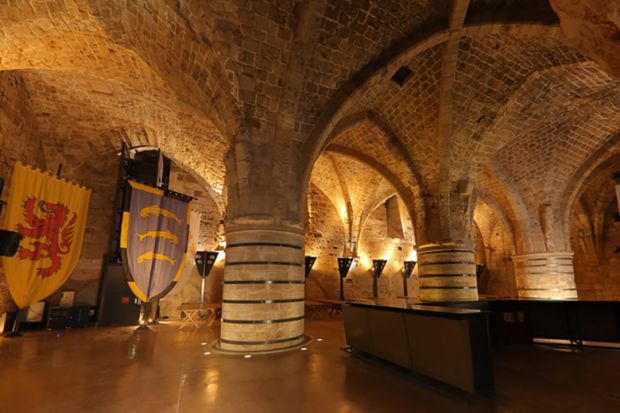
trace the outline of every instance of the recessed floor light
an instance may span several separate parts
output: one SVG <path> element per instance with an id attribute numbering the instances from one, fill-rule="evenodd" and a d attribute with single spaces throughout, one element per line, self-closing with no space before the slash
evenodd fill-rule
<path id="1" fill-rule="evenodd" d="M 204 342 L 201 343 L 202 346 L 205 346 L 209 343 Z"/>
<path id="2" fill-rule="evenodd" d="M 306 351 L 309 349 L 305 347 L 303 347 L 299 349 L 302 351 Z"/>
<path id="3" fill-rule="evenodd" d="M 202 354 L 206 355 L 210 355 L 212 353 L 210 352 L 205 352 Z"/>
<path id="4" fill-rule="evenodd" d="M 252 358 L 252 355 L 247 354 L 243 356 L 243 357 L 247 359 Z"/>
<path id="5" fill-rule="evenodd" d="M 318 338 L 318 339 L 315 340 L 319 342 L 323 341 L 323 339 L 322 338 Z"/>

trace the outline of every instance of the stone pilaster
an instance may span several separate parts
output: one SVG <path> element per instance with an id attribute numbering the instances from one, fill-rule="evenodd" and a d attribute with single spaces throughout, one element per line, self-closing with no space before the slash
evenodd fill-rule
<path id="1" fill-rule="evenodd" d="M 515 273 L 517 281 L 517 290 L 519 298 L 556 299 L 577 299 L 577 291 L 574 277 L 573 258 L 573 252 L 544 252 L 542 253 L 533 253 L 521 255 L 516 255 L 512 257 L 515 267 Z"/>
<path id="2" fill-rule="evenodd" d="M 445 242 L 422 245 L 418 249 L 418 256 L 420 296 L 423 301 L 473 301 L 478 300 L 476 270 L 473 250 L 458 242 Z"/>
<path id="3" fill-rule="evenodd" d="M 266 229 L 237 229 L 227 232 L 226 258 L 224 280 L 220 346 L 225 351 L 252 352 L 285 349 L 301 343 L 304 339 L 304 299 L 305 290 L 304 261 L 304 234 L 294 230 Z"/>

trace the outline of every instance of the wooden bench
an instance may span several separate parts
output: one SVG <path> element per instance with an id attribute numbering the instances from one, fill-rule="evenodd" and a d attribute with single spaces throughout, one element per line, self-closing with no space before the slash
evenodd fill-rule
<path id="1" fill-rule="evenodd" d="M 306 300 L 305 303 L 305 314 L 308 319 L 312 319 L 316 317 L 320 314 L 321 311 L 325 309 L 325 305 L 322 303 L 318 301 L 312 300 Z"/>
<path id="2" fill-rule="evenodd" d="M 318 299 L 318 301 L 324 305 L 329 315 L 333 316 L 336 315 L 342 315 L 342 307 L 345 302 L 346 301 L 341 300 L 325 299 Z"/>
<path id="3" fill-rule="evenodd" d="M 201 313 L 206 313 L 205 319 L 207 326 L 211 326 L 221 315 L 221 303 L 206 303 L 202 304 L 198 303 L 185 303 L 178 308 L 182 315 L 181 324 L 179 328 L 180 330 L 192 323 L 197 329 L 199 326 L 199 322 L 202 320 Z"/>

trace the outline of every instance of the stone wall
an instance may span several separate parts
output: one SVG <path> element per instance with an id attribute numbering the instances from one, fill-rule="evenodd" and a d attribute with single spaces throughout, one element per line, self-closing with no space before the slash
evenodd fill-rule
<path id="1" fill-rule="evenodd" d="M 620 156 L 616 155 L 601 164 L 584 180 L 575 205 L 570 216 L 570 235 L 571 247 L 574 252 L 575 279 L 579 297 L 585 299 L 618 299 L 620 295 L 620 253 L 616 253 L 616 249 L 620 246 L 620 222 L 615 221 L 615 216 L 618 212 L 618 207 L 615 189 L 615 184 L 612 177 L 620 168 Z"/>
<path id="2" fill-rule="evenodd" d="M 484 263 L 486 267 L 478 281 L 478 288 L 479 292 L 482 296 L 493 297 L 503 297 L 516 298 L 516 283 L 513 263 L 511 257 L 514 252 L 514 247 L 511 239 L 513 235 L 504 230 L 500 229 L 490 237 L 489 244 L 485 245 L 485 256 L 481 263 Z"/>
<path id="3" fill-rule="evenodd" d="M 617 206 L 613 202 L 606 214 L 603 225 L 602 242 L 597 245 L 592 229 L 579 220 L 576 213 L 571 221 L 571 243 L 574 253 L 575 282 L 577 286 L 579 298 L 584 299 L 607 299 L 616 300 L 620 295 L 620 253 L 613 253 L 620 245 L 620 222 L 613 221 L 613 212 Z"/>
<path id="4" fill-rule="evenodd" d="M 372 259 L 387 259 L 388 261 L 378 283 L 379 297 L 394 297 L 403 295 L 403 288 L 401 272 L 404 260 L 416 258 L 413 251 L 414 240 L 412 224 L 408 218 L 402 220 L 405 224 L 403 230 L 405 237 L 401 239 L 388 237 L 387 207 L 382 203 L 369 215 L 362 229 L 358 254 L 345 281 L 345 296 L 349 298 L 372 297 Z M 336 208 L 324 194 L 316 187 L 312 186 L 308 196 L 309 208 L 308 233 L 306 239 L 306 254 L 318 257 L 306 282 L 306 296 L 309 301 L 319 298 L 339 299 L 339 278 L 337 258 L 342 257 L 345 250 L 345 226 Z M 409 284 L 409 295 L 415 295 L 417 291 L 417 282 L 412 275 Z M 404 209 L 401 204 L 400 208 L 401 214 Z"/>
<path id="5" fill-rule="evenodd" d="M 306 297 L 310 300 L 320 298 L 339 299 L 339 284 L 337 258 L 343 256 L 346 241 L 345 232 L 345 226 L 337 209 L 327 196 L 315 185 L 311 185 L 308 195 L 308 226 L 306 238 L 305 255 L 318 257 L 310 274 L 306 279 Z"/>
<path id="6" fill-rule="evenodd" d="M 387 233 L 388 229 L 386 207 L 382 204 L 375 209 L 369 216 L 362 230 L 360 245 L 358 251 L 359 258 L 349 273 L 347 282 L 345 284 L 345 297 L 350 298 L 365 298 L 372 297 L 373 291 L 373 259 L 386 259 L 387 263 L 378 282 L 378 297 L 394 297 L 403 296 L 402 268 L 404 260 L 415 260 L 416 256 L 413 249 L 414 243 L 413 230 L 409 219 L 405 220 L 404 238 L 390 238 Z M 417 296 L 418 292 L 416 279 L 417 271 L 416 270 L 409 280 L 409 296 Z"/>
<path id="7" fill-rule="evenodd" d="M 0 178 L 5 180 L 5 188 L 1 197 L 2 201 L 7 201 L 12 169 L 17 160 L 42 168 L 46 167 L 45 158 L 40 138 L 35 128 L 35 120 L 30 110 L 30 103 L 28 93 L 25 88 L 20 74 L 13 72 L 0 72 Z M 0 261 L 0 314 L 14 308 L 2 269 L 1 260 Z M 0 219 L 4 219 L 3 214 Z"/>
<path id="8" fill-rule="evenodd" d="M 511 258 L 515 251 L 513 234 L 495 210 L 485 203 L 478 201 L 474 214 L 475 224 L 475 260 L 477 264 L 485 264 L 485 269 L 478 280 L 478 290 L 481 297 L 504 297 L 517 298 L 514 265 Z"/>

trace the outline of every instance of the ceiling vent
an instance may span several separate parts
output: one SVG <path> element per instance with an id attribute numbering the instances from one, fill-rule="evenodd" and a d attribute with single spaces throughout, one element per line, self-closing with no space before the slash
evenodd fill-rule
<path id="1" fill-rule="evenodd" d="M 411 69 L 407 66 L 401 66 L 395 73 L 390 80 L 396 83 L 400 86 L 402 87 L 406 81 L 412 73 Z"/>

